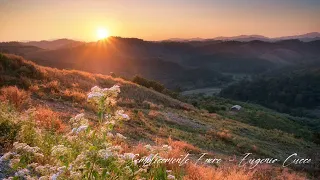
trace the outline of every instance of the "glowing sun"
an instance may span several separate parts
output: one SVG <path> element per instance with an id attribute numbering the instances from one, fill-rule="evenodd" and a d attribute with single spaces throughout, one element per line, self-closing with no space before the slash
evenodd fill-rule
<path id="1" fill-rule="evenodd" d="M 99 40 L 104 39 L 109 37 L 109 31 L 108 33 L 107 29 L 103 28 L 98 28 L 96 34 L 97 32 L 97 37 Z"/>

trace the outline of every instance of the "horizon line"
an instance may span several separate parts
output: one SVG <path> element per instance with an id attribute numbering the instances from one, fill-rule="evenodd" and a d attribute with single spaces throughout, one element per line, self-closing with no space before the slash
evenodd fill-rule
<path id="1" fill-rule="evenodd" d="M 212 40 L 214 40 L 218 38 L 233 38 L 243 36 L 250 36 L 248 37 L 255 36 L 259 36 L 262 38 L 270 39 L 270 40 L 274 39 L 285 38 L 296 36 L 300 36 L 314 33 L 318 33 L 319 35 L 315 37 L 320 37 L 320 31 L 319 32 L 315 31 L 312 32 L 304 33 L 303 34 L 287 35 L 279 36 L 275 37 L 271 37 L 259 34 L 242 34 L 231 36 L 218 36 L 207 38 L 200 37 L 184 38 L 175 37 L 159 40 L 148 40 L 143 38 L 135 37 L 129 37 L 119 36 L 113 35 L 108 37 L 130 38 L 140 39 L 146 41 L 160 42 L 163 41 L 169 41 L 172 39 L 179 39 L 183 41 L 189 41 L 189 40 L 193 41 L 192 39 Z M 100 41 L 98 40 L 82 40 L 78 38 L 74 38 L 62 37 L 60 38 L 54 38 L 38 40 L 14 40 L 4 41 L 0 41 L 1 43 L 8 42 L 20 42 L 24 43 L 33 42 L 50 41 L 61 40 L 63 39 L 70 40 L 83 42 L 87 43 Z"/>

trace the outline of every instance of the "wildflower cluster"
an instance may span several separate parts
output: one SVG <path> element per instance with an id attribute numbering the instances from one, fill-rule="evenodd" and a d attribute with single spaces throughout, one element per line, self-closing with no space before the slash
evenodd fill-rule
<path id="1" fill-rule="evenodd" d="M 103 89 L 97 86 L 94 86 L 88 94 L 88 102 L 95 106 L 97 111 L 98 111 L 99 120 L 102 121 L 106 113 L 111 111 L 111 108 L 115 106 L 117 101 L 116 100 L 117 97 L 120 92 L 120 87 L 117 85 L 115 85 L 110 88 L 103 88 Z"/>
<path id="2" fill-rule="evenodd" d="M 70 119 L 71 126 L 73 127 L 72 132 L 72 133 L 76 133 L 77 134 L 81 132 L 86 130 L 87 129 L 89 124 L 88 125 L 88 121 L 85 117 L 84 119 L 84 113 L 82 113 L 75 116 L 75 117 Z"/>
<path id="3" fill-rule="evenodd" d="M 88 102 L 93 105 L 98 113 L 99 123 L 92 126 L 95 122 L 89 122 L 84 113 L 79 114 L 70 119 L 71 132 L 57 138 L 56 136 L 52 137 L 52 131 L 47 134 L 39 134 L 39 137 L 43 138 L 39 147 L 32 147 L 25 143 L 14 142 L 12 151 L 7 153 L 0 158 L 0 161 L 9 161 L 10 167 L 16 171 L 12 178 L 33 179 L 69 179 L 73 180 L 84 179 L 140 179 L 140 180 L 153 178 L 154 174 L 159 172 L 151 169 L 161 169 L 161 179 L 176 179 L 169 169 L 168 171 L 160 164 L 146 163 L 140 159 L 139 155 L 132 152 L 125 152 L 121 146 L 117 145 L 115 139 L 125 141 L 126 137 L 118 132 L 114 132 L 114 126 L 124 120 L 130 120 L 129 116 L 122 110 L 116 108 L 116 99 L 120 91 L 119 85 L 104 89 L 94 86 L 88 94 Z M 149 159 L 162 152 L 169 152 L 172 148 L 167 145 L 160 147 L 147 145 L 143 148 L 150 153 Z M 50 148 L 44 157 L 40 147 Z M 39 133 L 43 133 L 46 131 L 35 131 Z M 45 142 L 45 138 L 52 141 Z"/>
<path id="4" fill-rule="evenodd" d="M 40 148 L 38 147 L 32 147 L 24 143 L 14 142 L 12 151 L 5 153 L 0 159 L 0 163 L 8 162 L 10 168 L 17 170 L 14 174 L 15 177 L 19 178 L 19 177 L 28 179 L 32 179 L 32 176 L 31 171 L 26 167 L 30 166 L 28 165 L 36 161 L 41 161 L 44 157 L 44 155 L 40 152 Z"/>

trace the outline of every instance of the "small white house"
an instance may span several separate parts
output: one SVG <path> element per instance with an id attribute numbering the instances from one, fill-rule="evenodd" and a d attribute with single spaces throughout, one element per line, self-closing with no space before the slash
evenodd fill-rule
<path id="1" fill-rule="evenodd" d="M 240 111 L 242 107 L 239 105 L 235 105 L 231 107 L 230 110 L 236 111 Z"/>

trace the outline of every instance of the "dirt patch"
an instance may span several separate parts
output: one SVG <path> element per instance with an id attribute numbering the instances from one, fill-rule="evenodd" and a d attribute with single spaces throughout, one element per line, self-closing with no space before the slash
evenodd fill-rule
<path id="1" fill-rule="evenodd" d="M 197 129 L 206 130 L 210 128 L 204 124 L 201 123 L 196 120 L 192 119 L 189 118 L 181 115 L 170 112 L 166 112 L 162 114 L 166 117 L 166 121 L 171 122 L 173 122 L 179 125 L 193 128 Z"/>

